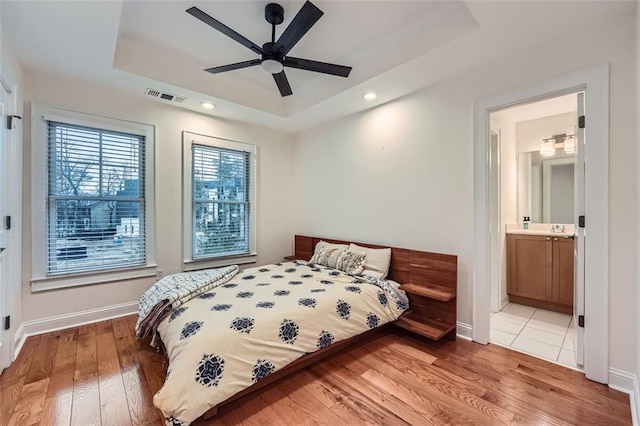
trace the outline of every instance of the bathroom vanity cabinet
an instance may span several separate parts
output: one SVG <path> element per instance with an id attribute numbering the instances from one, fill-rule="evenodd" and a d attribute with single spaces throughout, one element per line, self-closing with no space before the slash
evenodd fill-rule
<path id="1" fill-rule="evenodd" d="M 574 278 L 574 241 L 573 236 L 535 235 L 507 234 L 507 292 L 511 302 L 537 307 L 570 314 L 573 310 Z"/>

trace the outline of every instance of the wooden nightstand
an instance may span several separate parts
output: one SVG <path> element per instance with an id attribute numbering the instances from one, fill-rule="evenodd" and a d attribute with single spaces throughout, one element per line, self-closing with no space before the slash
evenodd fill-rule
<path id="1" fill-rule="evenodd" d="M 410 308 L 394 323 L 398 326 L 426 337 L 433 340 L 438 340 L 447 335 L 455 338 L 456 320 L 456 289 L 432 284 L 421 284 L 408 283 L 400 285 L 400 289 L 406 292 L 410 300 Z"/>

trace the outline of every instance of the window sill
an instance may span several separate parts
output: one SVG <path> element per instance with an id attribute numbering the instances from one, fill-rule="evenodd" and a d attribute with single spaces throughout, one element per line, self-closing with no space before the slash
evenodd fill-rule
<path id="1" fill-rule="evenodd" d="M 155 277 L 157 276 L 157 265 L 150 265 L 133 268 L 98 271 L 69 275 L 40 278 L 33 278 L 31 281 L 31 290 L 33 293 L 73 287 L 108 283 L 133 279 Z"/>
<path id="2" fill-rule="evenodd" d="M 257 253 L 239 256 L 232 256 L 215 259 L 207 259 L 185 260 L 183 263 L 183 272 L 192 271 L 204 269 L 222 267 L 232 265 L 236 265 L 256 263 L 257 259 Z"/>

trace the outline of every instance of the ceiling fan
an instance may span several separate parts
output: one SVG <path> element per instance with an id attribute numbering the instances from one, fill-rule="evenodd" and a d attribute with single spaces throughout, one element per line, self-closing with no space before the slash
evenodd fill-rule
<path id="1" fill-rule="evenodd" d="M 196 7 L 188 8 L 186 12 L 258 54 L 261 58 L 205 69 L 205 71 L 213 74 L 260 65 L 266 71 L 272 74 L 282 97 L 288 96 L 293 93 L 283 68 L 288 67 L 344 77 L 348 77 L 352 68 L 345 66 L 287 56 L 288 53 L 320 18 L 324 13 L 309 1 L 306 2 L 279 38 L 275 41 L 275 27 L 284 21 L 284 8 L 276 3 L 267 4 L 265 8 L 265 20 L 272 25 L 271 41 L 259 46 Z"/>

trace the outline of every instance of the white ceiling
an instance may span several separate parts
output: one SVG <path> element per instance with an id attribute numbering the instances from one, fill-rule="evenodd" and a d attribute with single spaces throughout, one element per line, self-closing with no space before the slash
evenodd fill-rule
<path id="1" fill-rule="evenodd" d="M 577 111 L 577 93 L 574 93 L 512 107 L 495 112 L 491 114 L 492 119 L 495 115 L 496 120 L 502 120 L 516 123 L 533 120 L 556 115 Z"/>
<path id="2" fill-rule="evenodd" d="M 292 56 L 354 66 L 348 79 L 286 68 L 294 94 L 282 99 L 271 77 L 258 67 L 214 75 L 204 72 L 204 68 L 255 58 L 254 53 L 187 14 L 187 7 L 196 6 L 260 45 L 270 38 L 270 27 L 264 19 L 264 7 L 269 1 L 243 1 L 59 0 L 1 0 L 0 5 L 0 27 L 15 49 L 25 69 L 75 76 L 144 97 L 145 88 L 153 88 L 189 98 L 181 107 L 204 113 L 200 106 L 201 100 L 210 100 L 219 107 L 208 114 L 265 125 L 291 133 L 296 133 L 328 121 L 389 101 L 469 70 L 494 58 L 548 40 L 589 24 L 634 12 L 635 1 L 430 1 L 426 0 L 366 1 L 313 1 L 325 14 L 291 52 Z M 276 32 L 280 34 L 304 2 L 300 0 L 281 2 L 285 10 L 285 21 Z M 379 95 L 375 102 L 366 102 L 360 97 L 366 90 L 375 90 Z"/>

